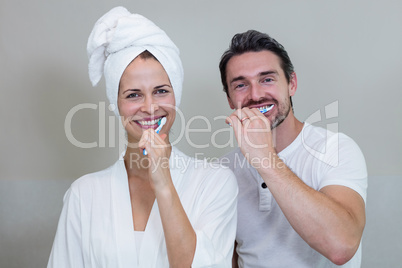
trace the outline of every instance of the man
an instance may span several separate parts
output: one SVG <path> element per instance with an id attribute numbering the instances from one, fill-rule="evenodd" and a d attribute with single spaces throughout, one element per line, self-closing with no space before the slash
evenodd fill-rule
<path id="1" fill-rule="evenodd" d="M 223 55 L 219 66 L 223 85 L 230 107 L 235 110 L 226 120 L 233 128 L 239 147 L 221 159 L 227 161 L 236 175 L 239 185 L 237 246 L 234 255 L 234 266 L 247 267 L 332 267 L 345 264 L 344 267 L 360 267 L 361 259 L 361 249 L 360 244 L 365 222 L 365 203 L 367 184 L 367 172 L 364 158 L 359 148 L 349 137 L 301 122 L 294 115 L 291 97 L 295 94 L 297 87 L 297 78 L 288 55 L 282 45 L 268 35 L 252 30 L 234 36 L 229 49 Z"/>

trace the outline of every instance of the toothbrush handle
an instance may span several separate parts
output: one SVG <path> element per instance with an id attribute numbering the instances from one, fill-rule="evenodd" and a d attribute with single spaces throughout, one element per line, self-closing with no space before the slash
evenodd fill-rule
<path id="1" fill-rule="evenodd" d="M 147 152 L 145 148 L 143 151 L 143 155 L 147 155 Z M 161 129 L 159 127 L 156 131 L 156 132 L 158 135 Z"/>

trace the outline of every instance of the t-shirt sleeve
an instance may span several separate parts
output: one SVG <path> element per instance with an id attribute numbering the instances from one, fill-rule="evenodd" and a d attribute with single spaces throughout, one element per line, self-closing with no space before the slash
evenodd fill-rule
<path id="1" fill-rule="evenodd" d="M 71 187 L 66 193 L 64 197 L 63 206 L 56 233 L 47 268 L 80 268 L 84 266 L 81 243 L 81 230 L 80 211 L 79 198 L 73 191 Z"/>
<path id="2" fill-rule="evenodd" d="M 202 204 L 200 214 L 197 221 L 193 226 L 197 237 L 196 249 L 192 265 L 192 267 L 231 267 L 231 263 L 233 252 L 237 221 L 237 202 L 238 186 L 234 175 L 230 169 L 226 168 L 221 168 L 214 173 L 213 177 L 205 187 L 202 194 Z"/>
<path id="3" fill-rule="evenodd" d="M 319 185 L 319 189 L 329 185 L 341 185 L 350 188 L 359 193 L 366 203 L 367 185 L 367 170 L 364 156 L 359 147 L 351 138 L 343 134 L 333 136 L 328 140 L 327 149 L 329 153 L 326 153 L 325 165 L 323 167 L 323 177 Z"/>

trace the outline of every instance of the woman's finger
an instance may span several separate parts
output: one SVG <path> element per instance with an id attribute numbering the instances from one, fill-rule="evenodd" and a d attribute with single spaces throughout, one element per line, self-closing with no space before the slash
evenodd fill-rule
<path id="1" fill-rule="evenodd" d="M 148 142 L 149 138 L 149 134 L 147 130 L 145 130 L 142 135 L 140 140 L 138 144 L 140 148 L 145 148 L 145 144 Z"/>

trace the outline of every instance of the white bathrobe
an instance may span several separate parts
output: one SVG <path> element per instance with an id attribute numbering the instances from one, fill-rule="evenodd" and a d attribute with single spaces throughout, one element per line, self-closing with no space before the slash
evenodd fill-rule
<path id="1" fill-rule="evenodd" d="M 121 157 L 113 166 L 102 171 L 86 175 L 75 181 L 66 193 L 56 235 L 47 268 L 63 268 L 100 267 L 115 268 L 142 267 L 146 268 L 157 267 L 169 267 L 167 254 L 163 231 L 157 203 L 154 203 L 143 237 L 139 255 L 137 255 L 127 174 L 123 160 Z M 231 267 L 231 263 L 236 229 L 237 184 L 233 173 L 228 169 L 188 157 L 173 146 L 170 162 L 172 179 L 187 215 L 197 235 L 196 249 L 192 267 Z"/>

